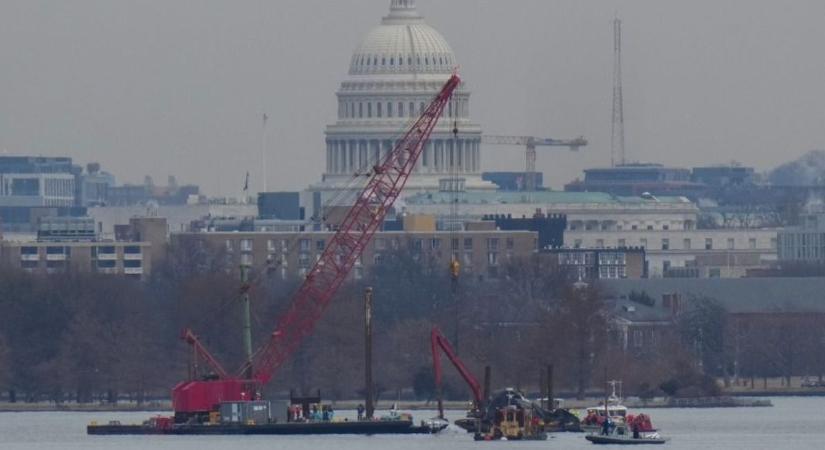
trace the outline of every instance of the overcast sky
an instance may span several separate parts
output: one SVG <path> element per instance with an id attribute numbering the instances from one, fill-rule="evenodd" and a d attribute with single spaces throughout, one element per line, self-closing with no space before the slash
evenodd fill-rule
<path id="1" fill-rule="evenodd" d="M 259 163 L 262 112 L 270 115 L 269 188 L 296 191 L 319 179 L 325 161 L 323 128 L 336 117 L 335 91 L 347 72 L 351 54 L 363 37 L 387 13 L 390 0 L 127 0 L 0 0 L 0 152 L 11 154 L 68 155 L 83 163 L 97 160 L 123 182 L 140 182 L 147 173 L 160 183 L 173 173 L 180 182 L 198 183 L 210 194 L 237 195 L 249 169 L 254 189 L 260 186 Z M 616 13 L 623 19 L 626 144 L 629 159 L 687 166 L 738 161 L 764 170 L 816 148 L 825 148 L 825 26 L 825 2 L 820 0 L 783 2 L 746 0 L 640 1 L 524 0 L 418 0 L 419 11 L 453 45 L 463 76 L 472 90 L 471 115 L 490 134 L 525 134 L 561 138 L 583 135 L 592 143 L 579 154 L 550 150 L 539 152 L 538 166 L 551 186 L 559 187 L 579 175 L 582 168 L 610 164 L 612 20 Z M 486 147 L 483 154 L 483 170 L 523 170 L 522 148 Z"/>

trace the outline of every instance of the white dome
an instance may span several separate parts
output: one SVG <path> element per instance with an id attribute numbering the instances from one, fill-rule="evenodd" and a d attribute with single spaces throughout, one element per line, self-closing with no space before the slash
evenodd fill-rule
<path id="1" fill-rule="evenodd" d="M 391 0 L 390 12 L 379 25 L 369 32 L 353 54 L 348 76 L 343 80 L 336 94 L 338 102 L 337 120 L 326 127 L 326 167 L 321 183 L 313 187 L 321 196 L 320 203 L 351 189 L 354 174 L 362 174 L 387 155 L 404 131 L 409 128 L 441 89 L 457 65 L 453 51 L 442 35 L 426 24 L 416 8 L 415 0 Z M 467 190 L 495 190 L 495 185 L 481 179 L 481 127 L 470 119 L 470 92 L 462 82 L 453 95 L 453 99 L 445 107 L 442 118 L 434 129 L 405 188 L 407 193 L 438 191 L 444 178 L 463 178 Z M 452 134 L 455 126 L 461 131 L 459 137 Z"/>
<path id="2" fill-rule="evenodd" d="M 414 0 L 393 0 L 389 15 L 384 18 L 381 24 L 370 31 L 354 53 L 352 58 L 349 75 L 388 73 L 452 73 L 457 63 L 453 51 L 442 35 L 424 22 L 416 9 Z"/>

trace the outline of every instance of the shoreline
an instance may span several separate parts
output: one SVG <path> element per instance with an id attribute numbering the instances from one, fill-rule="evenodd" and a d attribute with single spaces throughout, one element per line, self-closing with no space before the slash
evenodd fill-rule
<path id="1" fill-rule="evenodd" d="M 771 401 L 762 397 L 804 397 L 825 396 L 825 390 L 815 392 L 777 392 L 759 393 L 735 392 L 725 393 L 722 397 L 685 399 L 672 399 L 660 397 L 646 401 L 635 398 L 628 398 L 623 402 L 627 407 L 637 409 L 664 408 L 740 407 L 772 407 Z M 138 412 L 168 414 L 172 412 L 171 401 L 155 401 L 138 405 L 133 403 L 123 402 L 116 404 L 88 404 L 66 403 L 57 405 L 49 402 L 27 403 L 16 403 L 0 402 L 0 413 L 45 412 Z M 408 411 L 436 410 L 436 402 L 415 401 L 398 401 L 398 409 Z M 588 398 L 583 400 L 564 399 L 562 407 L 573 410 L 582 409 L 599 403 L 602 398 Z M 355 410 L 362 400 L 345 400 L 330 402 L 337 410 Z M 444 409 L 451 411 L 467 411 L 469 404 L 465 401 L 444 401 Z M 382 401 L 376 404 L 376 410 L 389 410 L 394 402 Z"/>

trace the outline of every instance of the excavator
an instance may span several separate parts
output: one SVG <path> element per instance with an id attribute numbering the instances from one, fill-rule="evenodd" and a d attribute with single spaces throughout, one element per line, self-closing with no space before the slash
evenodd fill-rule
<path id="1" fill-rule="evenodd" d="M 540 439 L 541 433 L 569 431 L 581 432 L 579 418 L 563 408 L 547 409 L 528 399 L 516 389 L 509 388 L 490 394 L 490 366 L 485 367 L 484 389 L 477 379 L 458 356 L 449 341 L 436 326 L 432 328 L 431 335 L 431 347 L 439 417 L 444 418 L 442 394 L 442 377 L 441 354 L 443 353 L 456 369 L 470 389 L 473 395 L 473 403 L 465 418 L 454 421 L 456 425 L 471 433 L 475 433 L 477 439 L 498 438 L 505 437 L 509 439 Z M 515 417 L 516 426 L 510 417 Z M 534 426 L 537 420 L 540 426 Z"/>

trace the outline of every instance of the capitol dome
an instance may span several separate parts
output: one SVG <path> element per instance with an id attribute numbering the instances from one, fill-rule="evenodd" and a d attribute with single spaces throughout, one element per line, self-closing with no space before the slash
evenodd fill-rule
<path id="1" fill-rule="evenodd" d="M 451 47 L 440 33 L 426 23 L 418 11 L 414 0 L 392 0 L 389 14 L 369 32 L 353 52 L 348 73 L 337 92 L 338 107 L 337 120 L 326 128 L 326 169 L 321 183 L 311 189 L 321 193 L 321 199 L 339 196 L 342 189 L 352 190 L 352 179 L 366 172 L 378 161 L 382 160 L 440 90 L 457 66 L 457 59 Z M 439 190 L 443 180 L 459 178 L 467 190 L 494 190 L 496 185 L 482 180 L 480 157 L 481 127 L 470 119 L 470 93 L 463 81 L 453 95 L 431 136 L 405 188 L 405 194 Z M 458 137 L 452 134 L 453 127 L 459 130 Z"/>
<path id="2" fill-rule="evenodd" d="M 407 72 L 436 73 L 451 73 L 457 63 L 452 49 L 440 33 L 425 23 L 416 10 L 414 1 L 406 0 L 399 0 L 392 3 L 390 14 L 383 19 L 381 24 L 373 29 L 362 42 L 353 54 L 349 74 L 403 73 Z"/>

